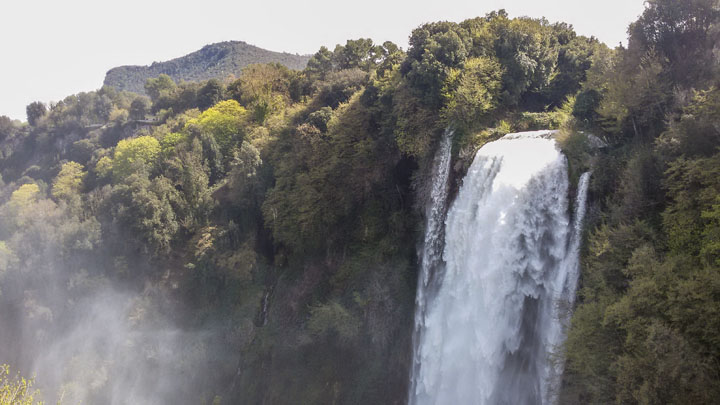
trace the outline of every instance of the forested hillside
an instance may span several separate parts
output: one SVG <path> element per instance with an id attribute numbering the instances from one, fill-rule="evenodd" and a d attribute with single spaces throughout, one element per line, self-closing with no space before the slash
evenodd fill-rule
<path id="1" fill-rule="evenodd" d="M 188 81 L 192 82 L 205 81 L 211 79 L 223 79 L 233 76 L 238 76 L 244 67 L 252 64 L 265 63 L 278 63 L 291 69 L 300 70 L 304 69 L 310 56 L 276 52 L 269 51 L 240 41 L 227 41 L 208 45 L 197 51 L 178 58 L 163 62 L 156 62 L 149 66 L 122 66 L 114 68 L 108 71 L 103 84 L 120 91 L 143 93 L 146 80 L 162 74 L 168 75 L 176 82 Z"/>
<path id="2" fill-rule="evenodd" d="M 428 23 L 412 31 L 409 49 L 365 39 L 350 40 L 332 50 L 321 48 L 300 72 L 276 63 L 246 65 L 235 81 L 180 82 L 165 74 L 150 78 L 142 85 L 148 97 L 107 87 L 47 105 L 37 102 L 27 106 L 27 124 L 0 117 L 0 361 L 25 374 L 37 373 L 36 383 L 49 403 L 62 393 L 64 403 L 109 403 L 130 398 L 169 403 L 357 403 L 398 404 L 406 402 L 419 242 L 432 157 L 444 129 L 453 127 L 453 196 L 480 145 L 516 130 L 558 128 L 574 182 L 584 170 L 592 170 L 587 230 L 582 255 L 581 290 L 565 348 L 567 367 L 560 395 L 561 403 L 715 403 L 720 395 L 720 75 L 720 5 L 717 0 L 650 0 L 643 15 L 629 27 L 629 46 L 611 49 L 594 39 L 576 35 L 571 26 L 530 18 L 509 18 L 504 10 L 464 21 Z M 589 132 L 608 144 L 599 151 L 589 146 Z"/>

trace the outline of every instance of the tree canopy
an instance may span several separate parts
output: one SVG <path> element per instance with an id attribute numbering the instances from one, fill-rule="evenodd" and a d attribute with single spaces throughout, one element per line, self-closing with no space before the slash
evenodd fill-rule
<path id="1" fill-rule="evenodd" d="M 130 294 L 127 343 L 139 368 L 172 370 L 183 383 L 168 392 L 170 402 L 210 403 L 216 400 L 253 403 L 367 403 L 405 403 L 418 265 L 415 248 L 421 239 L 431 166 L 443 131 L 454 129 L 449 195 L 455 195 L 479 147 L 512 131 L 559 128 L 558 143 L 567 156 L 573 192 L 581 172 L 592 171 L 586 229 L 583 239 L 581 287 L 565 345 L 553 354 L 567 359 L 558 403 L 712 403 L 718 396 L 720 272 L 720 100 L 718 61 L 720 22 L 717 0 L 651 0 L 629 31 L 628 47 L 613 48 L 575 33 L 571 25 L 532 18 L 512 18 L 502 10 L 460 22 L 434 22 L 418 26 L 409 36 L 409 49 L 360 37 L 316 52 L 302 71 L 274 63 L 249 63 L 208 80 L 183 81 L 161 73 L 145 81 L 146 96 L 107 87 L 66 97 L 57 103 L 28 105 L 28 125 L 0 116 L 0 313 L 0 359 L 16 358 L 21 371 L 34 367 L 26 350 L 41 349 L 102 292 L 110 285 Z M 172 333 L 187 361 L 168 364 L 157 345 L 158 326 L 174 325 L 184 333 Z M 87 389 L 95 403 L 111 402 L 111 384 L 100 378 Z M 72 358 L 66 370 L 115 370 L 100 356 L 96 368 Z M 228 62 L 222 47 L 209 47 L 201 56 Z M 68 372 L 60 378 L 70 386 L 87 377 Z"/>

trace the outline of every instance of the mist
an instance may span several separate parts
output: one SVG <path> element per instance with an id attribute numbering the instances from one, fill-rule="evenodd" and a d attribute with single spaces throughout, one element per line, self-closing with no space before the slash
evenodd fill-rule
<path id="1" fill-rule="evenodd" d="M 103 246 L 101 242 L 102 227 L 95 219 L 84 219 L 76 214 L 72 206 L 63 202 L 59 204 L 42 197 L 42 192 L 26 185 L 17 188 L 0 208 L 1 229 L 6 242 L 0 242 L 0 362 L 8 364 L 23 375 L 32 376 L 46 403 L 81 404 L 192 404 L 219 401 L 219 389 L 208 370 L 216 358 L 233 358 L 234 354 L 218 343 L 223 328 L 216 325 L 192 324 L 192 315 L 172 294 L 173 288 L 161 289 L 167 278 L 153 276 L 153 265 L 141 259 L 131 262 L 118 256 L 110 258 L 117 247 Z M 135 281 L 131 275 L 139 273 L 149 277 L 143 282 Z M 31 196 L 21 195 L 30 188 Z M 6 189 L 13 190 L 18 185 L 9 185 Z"/>

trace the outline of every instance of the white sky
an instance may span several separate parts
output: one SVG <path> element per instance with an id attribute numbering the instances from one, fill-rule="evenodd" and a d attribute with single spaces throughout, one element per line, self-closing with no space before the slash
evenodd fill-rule
<path id="1" fill-rule="evenodd" d="M 593 36 L 612 46 L 625 41 L 627 26 L 643 12 L 643 0 L 354 0 L 254 0 L 162 0 L 0 0 L 0 114 L 25 121 L 25 106 L 33 101 L 57 101 L 68 95 L 101 87 L 106 71 L 115 66 L 134 64 L 145 65 L 178 57 L 199 49 L 206 44 L 228 40 L 241 40 L 269 50 L 305 54 L 314 53 L 322 45 L 332 47 L 349 39 L 369 37 L 379 44 L 389 39 L 406 49 L 408 37 L 412 29 L 425 22 L 448 20 L 457 22 L 503 8 L 512 16 L 547 17 L 551 22 L 562 21 L 572 24 L 579 34 Z"/>

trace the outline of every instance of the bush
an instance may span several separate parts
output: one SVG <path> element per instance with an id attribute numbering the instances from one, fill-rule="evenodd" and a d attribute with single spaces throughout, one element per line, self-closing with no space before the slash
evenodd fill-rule
<path id="1" fill-rule="evenodd" d="M 9 378 L 10 370 L 8 365 L 0 365 L 0 405 L 41 405 L 44 403 L 35 398 L 40 398 L 40 392 L 33 389 L 34 379 L 28 379 L 18 376 L 14 378 Z"/>

